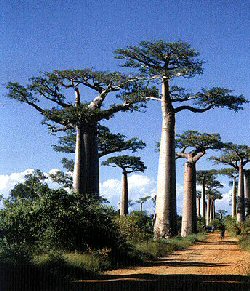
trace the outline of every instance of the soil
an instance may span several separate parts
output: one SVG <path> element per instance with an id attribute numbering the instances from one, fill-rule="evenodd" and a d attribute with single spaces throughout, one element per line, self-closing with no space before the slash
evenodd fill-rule
<path id="1" fill-rule="evenodd" d="M 77 283 L 78 288 L 80 287 L 84 290 L 116 291 L 131 290 L 135 291 L 140 290 L 145 291 L 162 290 L 221 290 L 225 291 L 238 290 L 250 291 L 250 257 L 250 253 L 240 249 L 236 238 L 231 238 L 226 234 L 222 241 L 219 233 L 208 234 L 206 241 L 197 243 L 186 250 L 173 252 L 175 253 L 166 257 L 159 258 L 158 260 L 148 262 L 143 266 L 134 267 L 109 271 L 104 274 L 99 280 L 82 281 Z"/>

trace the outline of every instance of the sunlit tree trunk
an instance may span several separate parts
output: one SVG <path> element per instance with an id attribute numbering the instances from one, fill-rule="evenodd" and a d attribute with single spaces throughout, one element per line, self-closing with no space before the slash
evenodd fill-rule
<path id="1" fill-rule="evenodd" d="M 192 233 L 197 233 L 197 203 L 196 196 L 197 198 L 196 187 L 196 163 L 194 160 L 193 164 L 192 179 L 192 212 Z"/>
<path id="2" fill-rule="evenodd" d="M 181 229 L 181 236 L 184 237 L 194 232 L 194 209 L 193 204 L 194 200 L 193 198 L 194 196 L 196 201 L 196 193 L 193 193 L 194 188 L 193 185 L 193 174 L 195 170 L 194 167 L 194 163 L 187 162 L 185 163 L 184 178 L 184 196 L 183 211 Z"/>
<path id="3" fill-rule="evenodd" d="M 83 137 L 83 131 L 81 127 L 77 127 L 76 134 L 75 158 L 74 170 L 73 177 L 73 187 L 74 191 L 78 193 L 85 194 L 86 192 L 86 164 L 85 149 Z"/>
<path id="4" fill-rule="evenodd" d="M 170 101 L 169 87 L 167 78 L 163 78 L 162 93 L 162 116 L 163 120 L 162 127 L 162 132 L 160 144 L 160 151 L 157 186 L 156 209 L 156 218 L 154 228 L 154 234 L 156 238 L 167 238 L 177 234 L 176 199 L 176 172 L 175 149 L 175 113 Z"/>
<path id="5" fill-rule="evenodd" d="M 245 215 L 246 217 L 250 215 L 250 199 L 249 195 L 250 187 L 250 170 L 245 170 L 245 178 L 244 183 L 245 181 Z"/>
<path id="6" fill-rule="evenodd" d="M 203 179 L 202 188 L 202 216 L 205 224 L 206 212 L 206 202 L 205 191 L 206 193 L 205 184 L 205 178 Z"/>
<path id="7" fill-rule="evenodd" d="M 86 171 L 87 169 L 85 148 L 83 136 L 84 136 L 84 130 L 83 125 L 79 124 L 76 128 L 76 135 L 75 156 L 75 160 L 73 176 L 73 188 L 75 192 L 83 194 L 86 194 L 86 185 L 87 175 Z M 75 105 L 77 108 L 80 104 L 80 93 L 77 87 L 75 89 Z"/>
<path id="8" fill-rule="evenodd" d="M 206 225 L 207 225 L 209 224 L 211 220 L 210 221 L 211 217 L 211 199 L 209 194 L 208 196 L 207 202 L 207 206 L 206 221 Z"/>
<path id="9" fill-rule="evenodd" d="M 242 161 L 239 166 L 239 176 L 238 189 L 237 206 L 237 221 L 239 222 L 243 222 L 245 219 L 245 208 L 244 191 L 244 171 Z"/>
<path id="10" fill-rule="evenodd" d="M 237 202 L 236 204 L 237 198 L 237 192 L 236 181 L 236 177 L 233 178 L 232 194 L 232 217 L 235 218 L 236 216 L 236 208 Z"/>
<path id="11" fill-rule="evenodd" d="M 120 216 L 126 216 L 128 213 L 128 179 L 127 172 L 125 171 L 123 171 L 122 193 L 120 205 Z"/>

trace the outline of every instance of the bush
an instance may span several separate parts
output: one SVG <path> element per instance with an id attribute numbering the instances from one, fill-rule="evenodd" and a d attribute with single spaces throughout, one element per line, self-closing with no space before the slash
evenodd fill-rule
<path id="1" fill-rule="evenodd" d="M 50 189 L 45 193 L 32 199 L 23 199 L 18 197 L 14 200 L 9 200 L 5 201 L 5 208 L 0 211 L 0 231 L 9 245 L 23 243 L 33 248 L 35 246 L 38 251 L 46 252 L 51 249 L 55 250 L 72 251 L 84 251 L 89 248 L 93 249 L 112 248 L 116 249 L 121 247 L 125 244 L 125 240 L 122 236 L 117 225 L 113 221 L 115 213 L 112 208 L 101 204 L 100 201 L 74 193 L 69 193 L 61 189 L 55 190 Z"/>
<path id="2" fill-rule="evenodd" d="M 119 229 L 123 236 L 125 236 L 128 241 L 134 242 L 138 242 L 150 239 L 153 235 L 153 223 L 151 217 L 149 217 L 145 212 L 137 211 L 133 211 L 129 216 L 125 216 L 117 217 L 116 220 L 115 220 L 119 228 Z"/>
<path id="3" fill-rule="evenodd" d="M 16 243 L 8 244 L 6 240 L 2 239 L 0 242 L 0 260 L 1 264 L 15 265 L 24 264 L 22 265 L 29 264 L 30 264 L 32 259 L 32 254 L 31 250 L 29 246 L 23 243 Z"/>
<path id="4" fill-rule="evenodd" d="M 225 221 L 226 229 L 229 233 L 230 235 L 235 236 L 240 234 L 241 232 L 241 228 L 240 224 L 237 223 L 236 218 L 232 218 L 231 216 L 227 216 L 224 221 Z"/>

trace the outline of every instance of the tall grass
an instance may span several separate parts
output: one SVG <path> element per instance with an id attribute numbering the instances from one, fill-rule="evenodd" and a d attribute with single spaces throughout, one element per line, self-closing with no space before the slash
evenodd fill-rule
<path id="1" fill-rule="evenodd" d="M 201 241 L 205 239 L 205 234 L 194 234 L 184 238 L 180 237 L 177 237 L 166 240 L 167 239 L 157 240 L 152 240 L 145 242 L 136 243 L 135 246 L 136 249 L 141 252 L 147 257 L 150 258 L 154 258 L 166 256 L 177 250 L 182 250 L 187 248 L 193 244 L 198 241 Z"/>

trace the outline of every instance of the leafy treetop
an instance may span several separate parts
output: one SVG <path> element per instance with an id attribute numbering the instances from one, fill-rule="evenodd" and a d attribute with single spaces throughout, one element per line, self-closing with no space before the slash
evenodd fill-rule
<path id="1" fill-rule="evenodd" d="M 232 167 L 238 171 L 239 169 L 239 165 L 245 166 L 250 160 L 250 147 L 246 145 L 238 145 L 231 143 L 225 143 L 223 146 L 222 153 L 220 157 L 212 156 L 210 159 L 214 161 L 216 164 L 220 163 L 231 166 Z"/>
<path id="2" fill-rule="evenodd" d="M 141 41 L 138 46 L 129 46 L 124 49 L 118 49 L 114 52 L 117 59 L 122 59 L 124 62 L 122 66 L 136 68 L 140 75 L 141 80 L 145 80 L 146 84 L 148 85 L 150 81 L 154 83 L 158 81 L 169 80 L 178 77 L 192 77 L 203 72 L 202 65 L 203 65 L 203 61 L 199 59 L 199 53 L 195 49 L 191 48 L 190 44 L 181 41 L 169 43 L 162 40 L 152 42 L 150 41 Z M 185 110 L 188 110 L 197 113 L 201 113 L 216 107 L 225 107 L 232 110 L 237 111 L 243 108 L 244 103 L 248 102 L 243 95 L 237 96 L 232 94 L 232 90 L 226 88 L 216 87 L 209 89 L 204 88 L 196 93 L 187 92 L 184 88 L 177 86 L 168 87 L 167 98 L 167 103 L 179 103 L 179 106 L 174 108 L 175 113 Z M 158 94 L 158 96 L 149 96 L 146 98 L 155 100 L 162 101 L 162 95 Z M 182 105 L 184 101 L 186 104 Z"/>
<path id="3" fill-rule="evenodd" d="M 143 83 L 124 74 L 117 72 L 112 73 L 103 71 L 96 71 L 88 68 L 81 70 L 72 70 L 54 71 L 51 73 L 46 72 L 37 77 L 30 78 L 29 82 L 26 86 L 22 85 L 17 82 L 9 82 L 7 86 L 8 92 L 8 97 L 27 104 L 33 107 L 45 117 L 45 122 L 51 121 L 62 125 L 68 128 L 73 128 L 77 125 L 81 124 L 85 125 L 92 122 L 97 122 L 103 119 L 109 119 L 118 111 L 137 110 L 145 104 L 145 95 L 155 95 L 155 88 L 149 89 L 144 86 Z M 78 107 L 73 103 L 68 101 L 67 94 L 68 89 L 75 91 L 79 99 L 80 95 L 80 86 L 93 90 L 98 96 L 90 101 L 79 102 Z M 108 94 L 115 91 L 117 99 L 122 100 L 122 103 L 112 104 L 107 108 L 103 108 L 104 102 Z M 50 125 L 52 130 L 56 129 Z M 40 102 L 45 99 L 47 102 Z"/>
<path id="4" fill-rule="evenodd" d="M 107 159 L 106 161 L 102 162 L 102 165 L 106 166 L 119 167 L 123 170 L 123 173 L 142 172 L 147 168 L 144 164 L 144 162 L 142 162 L 140 157 L 124 155 L 120 155 L 122 156 L 112 157 Z"/>

